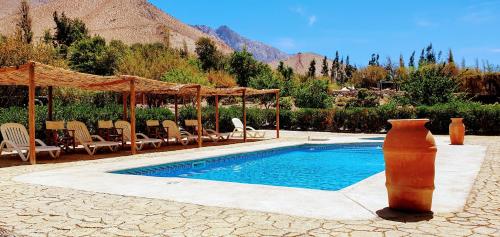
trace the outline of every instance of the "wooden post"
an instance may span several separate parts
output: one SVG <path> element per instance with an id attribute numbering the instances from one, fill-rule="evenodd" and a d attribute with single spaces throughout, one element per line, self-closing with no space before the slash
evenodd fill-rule
<path id="1" fill-rule="evenodd" d="M 202 147 L 202 124 L 201 99 L 201 86 L 198 86 L 197 89 L 197 116 L 198 124 L 197 128 L 198 138 L 198 147 Z"/>
<path id="2" fill-rule="evenodd" d="M 33 62 L 29 62 L 29 102 L 28 106 L 29 118 L 28 122 L 29 124 L 29 160 L 32 165 L 36 165 L 36 150 L 35 152 L 36 146 L 35 141 L 36 137 L 35 132 L 35 91 L 36 87 L 35 82 L 35 63 Z"/>
<path id="3" fill-rule="evenodd" d="M 135 115 L 136 101 L 135 82 L 133 78 L 131 78 L 130 83 L 130 114 L 131 134 L 131 151 L 132 155 L 136 154 L 137 153 L 136 146 L 136 120 Z"/>
<path id="4" fill-rule="evenodd" d="M 140 104 L 144 105 L 147 105 L 147 97 L 146 93 L 142 93 L 142 103 Z"/>
<path id="5" fill-rule="evenodd" d="M 276 138 L 279 138 L 280 136 L 280 102 L 279 104 L 280 96 L 280 91 L 277 91 L 276 94 Z"/>
<path id="6" fill-rule="evenodd" d="M 126 92 L 123 92 L 122 95 L 123 105 L 123 109 L 122 120 L 126 121 L 128 116 L 127 112 L 127 108 L 128 100 L 127 98 L 128 96 Z"/>
<path id="7" fill-rule="evenodd" d="M 178 95 L 175 95 L 174 102 L 175 118 L 175 122 L 178 126 Z"/>
<path id="8" fill-rule="evenodd" d="M 243 138 L 244 142 L 247 142 L 247 138 L 246 119 L 246 90 L 243 90 L 242 95 L 243 104 L 242 102 L 243 111 Z"/>
<path id="9" fill-rule="evenodd" d="M 215 124 L 216 132 L 219 133 L 219 96 L 217 95 L 215 95 Z"/>
<path id="10" fill-rule="evenodd" d="M 48 120 L 51 121 L 53 120 L 53 88 L 54 87 L 50 86 L 48 88 Z"/>

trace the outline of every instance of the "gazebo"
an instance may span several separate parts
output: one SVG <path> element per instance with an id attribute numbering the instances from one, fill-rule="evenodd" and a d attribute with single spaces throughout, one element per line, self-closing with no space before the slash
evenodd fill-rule
<path id="1" fill-rule="evenodd" d="M 196 84 L 183 84 L 169 83 L 130 75 L 108 76 L 101 76 L 82 73 L 72 71 L 39 63 L 31 62 L 20 66 L 0 68 L 0 85 L 9 86 L 28 86 L 29 90 L 28 115 L 28 121 L 30 138 L 29 147 L 30 151 L 35 151 L 35 91 L 36 87 L 44 87 L 48 88 L 48 120 L 52 120 L 53 106 L 52 87 L 62 87 L 96 91 L 105 91 L 122 93 L 124 101 L 124 114 L 127 114 L 127 95 L 130 95 L 131 144 L 136 144 L 136 121 L 135 117 L 136 93 L 153 94 L 166 94 L 175 96 L 175 117 L 178 118 L 177 99 L 177 95 L 196 95 L 198 130 L 198 134 L 202 134 L 201 108 L 201 97 L 215 96 L 216 127 L 216 131 L 219 132 L 219 96 L 242 96 L 243 100 L 243 114 L 244 134 L 243 141 L 247 142 L 246 127 L 246 96 L 265 94 L 276 94 L 276 137 L 279 138 L 279 89 L 259 90 L 243 87 L 222 89 L 206 87 Z M 36 164 L 36 152 L 30 152 L 29 160 L 31 164 Z M 136 147 L 131 145 L 131 154 L 137 154 Z M 198 146 L 202 147 L 202 137 L 198 135 Z"/>

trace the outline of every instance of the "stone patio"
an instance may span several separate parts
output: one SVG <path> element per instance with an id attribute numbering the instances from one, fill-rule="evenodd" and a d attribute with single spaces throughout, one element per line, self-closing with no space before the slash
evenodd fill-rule
<path id="1" fill-rule="evenodd" d="M 488 147 L 486 157 L 463 211 L 451 213 L 436 213 L 432 215 L 408 216 L 388 210 L 382 210 L 376 213 L 385 218 L 362 221 L 334 221 L 299 217 L 245 210 L 205 206 L 153 199 L 131 197 L 88 192 L 20 183 L 13 181 L 13 177 L 30 172 L 46 170 L 95 162 L 107 162 L 102 160 L 71 163 L 13 167 L 0 169 L 0 226 L 20 236 L 183 236 L 407 236 L 411 235 L 426 236 L 500 236 L 500 137 L 467 137 L 465 141 L 469 144 L 480 144 Z M 288 133 L 289 137 L 325 136 L 325 134 L 315 133 L 306 134 Z M 348 136 L 345 134 L 328 134 L 328 136 Z"/>

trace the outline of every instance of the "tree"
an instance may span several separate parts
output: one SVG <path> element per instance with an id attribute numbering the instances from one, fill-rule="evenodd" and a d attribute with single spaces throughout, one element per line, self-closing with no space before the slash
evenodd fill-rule
<path id="1" fill-rule="evenodd" d="M 246 88 L 251 77 L 256 76 L 263 67 L 268 66 L 259 63 L 253 58 L 252 54 L 247 51 L 244 47 L 242 51 L 234 51 L 229 60 L 229 72 L 235 76 L 239 85 Z"/>
<path id="2" fill-rule="evenodd" d="M 314 58 L 310 63 L 310 66 L 309 67 L 307 76 L 311 78 L 314 78 L 316 75 L 316 62 Z"/>
<path id="3" fill-rule="evenodd" d="M 414 50 L 410 57 L 409 61 L 409 65 L 407 65 L 411 68 L 414 68 L 415 66 L 415 53 L 416 53 Z"/>
<path id="4" fill-rule="evenodd" d="M 328 81 L 324 80 L 308 80 L 301 85 L 296 91 L 295 96 L 297 106 L 303 108 L 330 108 L 332 105 L 332 97 L 328 93 Z"/>
<path id="5" fill-rule="evenodd" d="M 434 52 L 432 43 L 431 43 L 426 47 L 425 52 L 426 50 L 425 57 L 425 62 L 428 64 L 432 64 L 436 63 L 436 57 L 435 52 Z"/>
<path id="6" fill-rule="evenodd" d="M 418 65 L 419 68 L 423 66 L 427 63 L 426 60 L 425 56 L 424 55 L 424 49 L 422 49 L 421 52 L 419 60 Z"/>
<path id="7" fill-rule="evenodd" d="M 448 57 L 447 62 L 450 63 L 454 63 L 454 59 L 453 54 L 451 49 L 449 49 Z"/>
<path id="8" fill-rule="evenodd" d="M 181 51 L 180 49 L 180 53 L 181 57 L 186 58 L 188 58 L 189 54 L 189 52 L 187 44 L 185 40 L 186 39 L 183 39 Z"/>
<path id="9" fill-rule="evenodd" d="M 222 57 L 222 55 L 218 52 L 216 47 L 214 43 L 211 39 L 205 37 L 201 37 L 196 43 L 196 45 L 195 52 L 196 52 L 201 63 L 201 66 L 204 71 L 207 72 L 211 70 L 217 70 L 220 64 L 220 57 Z"/>
<path id="10" fill-rule="evenodd" d="M 371 55 L 371 59 L 369 61 L 368 65 L 371 66 L 380 66 L 379 59 L 379 54 L 372 53 L 374 54 Z"/>
<path id="11" fill-rule="evenodd" d="M 352 82 L 353 83 L 359 87 L 368 88 L 372 87 L 376 87 L 378 82 L 386 78 L 388 74 L 386 70 L 383 67 L 379 66 L 372 66 L 370 65 L 355 72 L 351 80 Z"/>
<path id="12" fill-rule="evenodd" d="M 454 80 L 451 77 L 442 75 L 442 68 L 433 65 L 424 67 L 424 70 L 418 70 L 410 74 L 411 80 L 406 80 L 401 87 L 408 95 L 414 105 L 432 105 L 449 102 L 455 97 L 454 93 L 457 91 L 458 87 Z"/>
<path id="13" fill-rule="evenodd" d="M 21 3 L 20 7 L 18 11 L 18 18 L 16 24 L 17 30 L 17 34 L 21 42 L 28 44 L 32 43 L 33 38 L 32 25 L 32 19 L 30 13 L 30 7 L 27 1 L 26 0 L 22 0 Z"/>
<path id="14" fill-rule="evenodd" d="M 288 81 L 292 79 L 294 72 L 293 73 L 293 68 L 284 65 L 283 61 L 280 61 L 279 65 L 278 66 L 277 71 L 281 73 L 285 80 L 286 81 Z"/>
<path id="15" fill-rule="evenodd" d="M 330 71 L 331 79 L 332 77 L 332 82 L 334 82 L 338 81 L 339 77 L 339 69 L 340 65 L 339 60 L 339 53 L 340 52 L 336 51 L 335 57 L 332 63 L 332 67 Z"/>
<path id="16" fill-rule="evenodd" d="M 112 75 L 114 72 L 114 63 L 109 57 L 108 53 L 108 49 L 106 45 L 105 39 L 99 36 L 95 36 L 97 37 L 88 38 L 78 41 L 68 48 L 68 52 L 69 64 L 72 69 L 81 72 L 99 75 Z"/>
<path id="17" fill-rule="evenodd" d="M 283 85 L 284 79 L 280 73 L 274 72 L 268 67 L 266 67 L 261 70 L 261 72 L 250 79 L 248 86 L 257 89 L 281 89 L 280 94 L 285 97 L 285 90 L 282 89 Z M 264 95 L 259 97 L 260 101 L 267 109 L 274 103 L 274 95 Z"/>
<path id="18" fill-rule="evenodd" d="M 170 31 L 170 29 L 166 26 L 165 25 L 161 27 L 161 30 L 162 42 L 165 46 L 167 48 L 171 48 Z"/>
<path id="19" fill-rule="evenodd" d="M 53 15 L 53 18 L 56 25 L 55 32 L 53 37 L 54 41 L 54 45 L 58 47 L 61 55 L 66 56 L 67 54 L 67 48 L 75 42 L 79 41 L 83 39 L 89 38 L 88 30 L 85 24 L 80 19 L 74 18 L 76 19 L 71 19 L 66 16 L 64 12 L 60 15 L 55 11 Z"/>
<path id="20" fill-rule="evenodd" d="M 329 75 L 329 71 L 327 58 L 326 55 L 323 59 L 322 64 L 322 68 L 321 72 L 324 77 L 328 77 Z"/>

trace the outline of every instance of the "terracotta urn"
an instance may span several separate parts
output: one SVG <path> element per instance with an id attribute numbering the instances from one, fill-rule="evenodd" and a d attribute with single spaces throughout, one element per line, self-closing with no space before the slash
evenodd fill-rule
<path id="1" fill-rule="evenodd" d="M 386 170 L 386 185 L 388 193 L 389 207 L 394 209 L 418 212 L 427 212 L 431 210 L 434 187 L 435 167 L 435 158 L 437 150 L 434 139 L 430 131 L 426 129 L 424 125 L 430 120 L 426 119 L 403 119 L 401 120 L 389 120 L 392 126 L 385 139 L 383 147 Z"/>
<path id="2" fill-rule="evenodd" d="M 463 145 L 464 143 L 465 130 L 465 126 L 463 123 L 463 118 L 451 118 L 451 122 L 449 126 L 449 133 L 452 146 L 453 145 Z"/>

